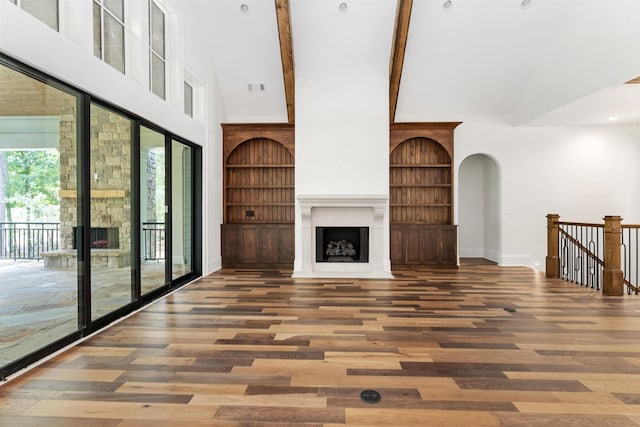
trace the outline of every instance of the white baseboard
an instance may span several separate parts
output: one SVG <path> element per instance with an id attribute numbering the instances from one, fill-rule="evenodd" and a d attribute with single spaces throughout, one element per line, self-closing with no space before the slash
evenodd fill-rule
<path id="1" fill-rule="evenodd" d="M 532 259 L 531 255 L 502 255 L 498 265 L 505 266 L 523 266 L 532 267 Z"/>
<path id="2" fill-rule="evenodd" d="M 202 273 L 204 274 L 202 275 L 206 275 L 214 272 L 222 268 L 222 259 L 221 257 L 217 257 L 212 260 L 209 261 L 206 266 L 206 271 Z"/>
<path id="3" fill-rule="evenodd" d="M 500 259 L 500 255 L 498 251 L 491 249 L 484 249 L 483 259 L 484 258 L 493 261 L 497 263 L 498 263 Z"/>
<path id="4" fill-rule="evenodd" d="M 482 248 L 460 248 L 459 251 L 459 257 L 464 258 L 473 258 L 484 257 L 484 249 Z"/>

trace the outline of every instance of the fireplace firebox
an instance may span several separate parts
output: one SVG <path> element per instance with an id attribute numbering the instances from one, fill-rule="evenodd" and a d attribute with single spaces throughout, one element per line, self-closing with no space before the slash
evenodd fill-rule
<path id="1" fill-rule="evenodd" d="M 365 263 L 369 262 L 369 227 L 316 227 L 316 262 L 350 262 Z"/>
<path id="2" fill-rule="evenodd" d="M 116 227 L 112 228 L 96 227 L 92 227 L 90 231 L 90 247 L 93 249 L 119 249 L 119 229 Z M 77 249 L 77 227 L 73 227 L 73 249 Z"/>

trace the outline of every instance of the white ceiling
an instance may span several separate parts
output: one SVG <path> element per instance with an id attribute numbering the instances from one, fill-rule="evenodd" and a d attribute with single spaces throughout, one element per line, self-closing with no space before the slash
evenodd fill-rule
<path id="1" fill-rule="evenodd" d="M 519 0 L 453 0 L 450 8 L 443 7 L 444 0 L 414 0 L 395 121 L 442 121 L 497 120 L 512 124 L 557 125 L 640 124 L 640 85 L 622 85 L 640 74 L 640 51 L 637 47 L 640 33 L 640 0 L 532 0 L 524 8 Z M 195 68 L 210 70 L 218 78 L 228 122 L 287 122 L 287 115 L 274 0 L 172 0 L 183 19 L 185 63 Z M 396 0 L 290 0 L 294 63 L 297 57 L 307 65 L 314 61 L 332 61 L 339 68 L 342 55 L 368 55 L 373 58 L 390 57 L 393 19 L 380 19 L 380 13 L 394 14 Z M 266 85 L 264 93 L 249 92 L 247 85 L 254 82 Z M 367 37 L 369 49 L 361 49 L 363 34 Z M 348 5 L 345 12 L 338 8 L 343 1 Z M 247 12 L 241 11 L 241 3 L 250 7 Z M 611 116 L 620 118 L 609 122 Z"/>

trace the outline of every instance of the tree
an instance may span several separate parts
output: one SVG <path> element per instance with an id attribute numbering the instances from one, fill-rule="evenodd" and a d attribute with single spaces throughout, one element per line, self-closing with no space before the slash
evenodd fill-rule
<path id="1" fill-rule="evenodd" d="M 47 207 L 59 206 L 59 152 L 52 150 L 33 150 L 31 151 L 9 151 L 5 153 L 7 167 L 6 192 L 7 220 L 12 222 L 12 208 L 24 208 L 26 212 L 26 222 L 32 221 L 32 214 L 37 220 L 46 215 Z"/>

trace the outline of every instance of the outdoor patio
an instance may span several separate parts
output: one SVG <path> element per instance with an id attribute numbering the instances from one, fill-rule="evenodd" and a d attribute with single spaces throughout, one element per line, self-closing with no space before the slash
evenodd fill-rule
<path id="1" fill-rule="evenodd" d="M 77 330 L 77 277 L 75 269 L 46 269 L 42 260 L 15 260 L 0 259 L 0 346 L 0 366 L 8 363 Z M 130 267 L 114 268 L 96 267 L 92 275 L 92 317 L 98 318 L 130 302 L 130 282 L 131 272 Z M 143 292 L 151 290 L 164 282 L 164 262 L 151 261 L 142 264 L 142 274 Z"/>

